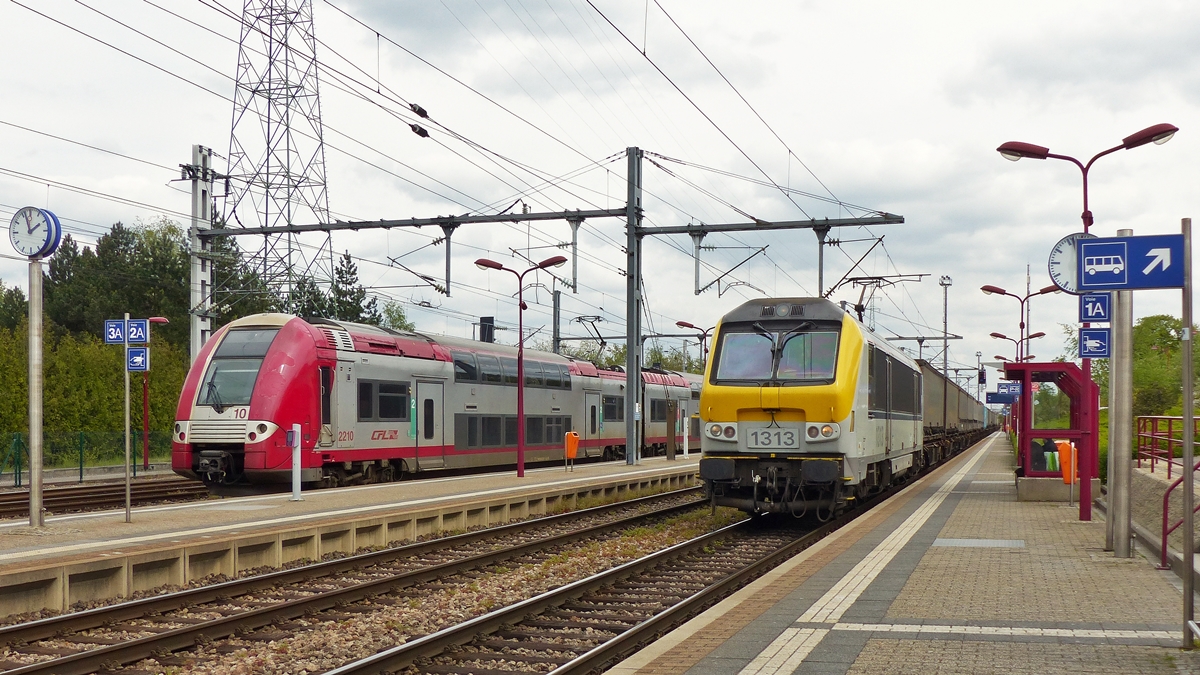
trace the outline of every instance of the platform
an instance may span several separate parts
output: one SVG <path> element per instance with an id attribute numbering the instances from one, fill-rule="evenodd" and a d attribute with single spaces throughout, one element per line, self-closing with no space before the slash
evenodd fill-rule
<path id="1" fill-rule="evenodd" d="M 78 603 L 124 597 L 165 585 L 179 585 L 211 575 L 233 576 L 245 570 L 359 550 L 436 533 L 497 524 L 578 505 L 581 499 L 650 490 L 676 489 L 695 484 L 698 452 L 686 459 L 649 458 L 636 465 L 614 462 L 579 464 L 570 473 L 561 466 L 528 470 L 522 479 L 514 471 L 426 479 L 303 492 L 301 501 L 292 501 L 289 492 L 135 508 L 127 524 L 124 509 L 47 517 L 44 528 L 30 528 L 26 519 L 0 521 L 0 616 L 49 609 L 63 611 Z"/>
<path id="2" fill-rule="evenodd" d="M 1005 437 L 995 434 L 853 522 L 608 672 L 612 675 L 717 675 L 1001 673 L 1200 673 L 1200 652 L 1181 652 L 1181 583 L 1171 572 L 1160 572 L 1144 553 L 1122 561 L 1103 551 L 1105 524 L 1098 513 L 1094 522 L 1078 522 L 1078 509 L 1058 502 L 1017 502 L 1012 452 Z"/>

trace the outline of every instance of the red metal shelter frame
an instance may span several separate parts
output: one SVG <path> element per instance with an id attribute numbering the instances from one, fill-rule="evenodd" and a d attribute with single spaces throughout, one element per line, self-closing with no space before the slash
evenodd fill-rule
<path id="1" fill-rule="evenodd" d="M 1078 473 L 1080 480 L 1080 521 L 1091 521 L 1091 479 L 1098 477 L 1098 432 L 1099 387 L 1075 364 L 1063 362 L 1044 362 L 1039 363 L 1005 363 L 1005 378 L 1021 383 L 1021 390 L 1014 408 L 1017 413 L 1018 445 L 1018 463 L 1023 475 L 1029 477 L 1061 477 L 1061 472 L 1032 469 L 1031 443 L 1032 439 L 1067 439 L 1073 441 L 1078 449 Z M 1033 404 L 1032 384 L 1042 382 L 1053 383 L 1070 398 L 1070 429 L 1033 429 L 1031 423 Z"/>

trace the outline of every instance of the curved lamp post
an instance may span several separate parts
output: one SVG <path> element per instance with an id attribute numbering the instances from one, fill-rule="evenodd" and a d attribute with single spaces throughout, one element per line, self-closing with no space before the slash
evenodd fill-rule
<path id="1" fill-rule="evenodd" d="M 147 370 L 142 372 L 143 378 L 143 467 L 147 472 L 150 468 L 149 427 L 150 408 L 149 407 L 149 384 L 150 378 L 149 371 Z M 148 317 L 149 324 L 169 324 L 169 319 L 163 317 Z M 147 344 L 149 344 L 150 335 L 148 333 L 147 338 Z"/>
<path id="2" fill-rule="evenodd" d="M 475 261 L 476 266 L 484 270 L 503 270 L 514 274 L 518 280 L 518 309 L 519 321 L 517 347 L 518 347 L 517 366 L 517 477 L 524 477 L 525 433 L 524 400 L 523 333 L 523 312 L 527 307 L 523 300 L 523 277 L 529 272 L 542 269 L 561 266 L 567 261 L 567 257 L 559 255 L 544 260 L 522 272 L 518 272 L 490 259 L 480 258 Z"/>
<path id="3" fill-rule="evenodd" d="M 1058 293 L 1062 291 L 1055 285 L 1047 286 L 1037 291 L 1029 293 L 1023 297 L 1009 292 L 1002 288 L 992 285 L 983 285 L 980 290 L 986 295 L 996 294 L 1008 296 L 1017 299 L 1020 305 L 1020 320 L 1019 324 L 1020 336 L 1020 340 L 1024 341 L 1025 351 L 1028 351 L 1028 338 L 1024 337 L 1024 332 L 1026 328 L 1026 304 L 1029 299 L 1038 295 L 1052 293 Z M 1018 346 L 1018 357 L 1022 350 Z M 993 336 L 998 335 L 993 332 Z"/>
<path id="4" fill-rule="evenodd" d="M 1023 158 L 1039 159 L 1043 160 L 1049 158 L 1072 162 L 1081 170 L 1083 181 L 1083 207 L 1082 218 L 1085 234 L 1093 223 L 1093 217 L 1088 205 L 1088 177 L 1089 171 L 1094 162 L 1101 157 L 1123 149 L 1131 149 L 1151 143 L 1160 145 L 1170 140 L 1179 129 L 1171 124 L 1163 123 L 1148 127 L 1127 137 L 1118 145 L 1096 154 L 1085 164 L 1073 157 L 1051 153 L 1048 148 L 1028 143 L 1014 141 L 1006 142 L 996 149 L 1006 160 L 1017 161 Z"/>
<path id="5" fill-rule="evenodd" d="M 1015 339 L 998 332 L 993 332 L 989 335 L 994 338 L 1006 340 L 1014 343 L 1015 347 L 1015 358 L 1010 360 L 1005 358 L 997 357 L 1004 361 L 1021 362 L 1031 360 L 1033 355 L 1023 355 L 1022 345 L 1028 348 L 1028 341 L 1034 339 L 1046 336 L 1045 332 L 1038 332 L 1025 337 L 1021 340 Z"/>
<path id="6" fill-rule="evenodd" d="M 710 334 L 715 328 L 715 326 L 707 329 L 703 329 L 687 321 L 677 321 L 676 325 L 681 328 L 697 331 L 698 332 L 702 350 L 702 360 L 706 362 L 708 352 L 707 343 L 707 339 Z"/>

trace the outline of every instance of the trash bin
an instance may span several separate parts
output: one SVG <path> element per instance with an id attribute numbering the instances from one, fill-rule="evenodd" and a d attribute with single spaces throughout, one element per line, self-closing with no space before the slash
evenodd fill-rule
<path id="1" fill-rule="evenodd" d="M 565 465 L 569 466 L 573 469 L 573 464 L 578 452 L 579 435 L 576 431 L 566 432 L 564 440 L 565 450 Z"/>
<path id="2" fill-rule="evenodd" d="M 1072 484 L 1073 482 L 1075 471 L 1074 463 L 1073 444 L 1067 441 L 1057 441 L 1058 458 L 1059 464 L 1062 468 L 1063 482 L 1066 484 Z"/>

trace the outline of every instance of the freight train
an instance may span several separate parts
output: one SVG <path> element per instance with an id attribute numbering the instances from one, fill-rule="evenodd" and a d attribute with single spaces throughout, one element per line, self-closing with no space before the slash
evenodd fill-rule
<path id="1" fill-rule="evenodd" d="M 271 313 L 241 318 L 223 327 L 205 344 L 185 379 L 173 428 L 172 465 L 174 472 L 213 484 L 290 482 L 292 454 L 286 432 L 299 424 L 302 480 L 311 487 L 384 482 L 426 470 L 482 468 L 516 463 L 516 348 L 487 342 L 398 331 L 368 325 Z M 564 459 L 564 433 L 574 431 L 579 435 L 579 457 L 618 459 L 625 455 L 625 373 L 553 353 L 527 349 L 524 353 L 526 445 L 525 459 L 531 463 Z M 684 433 L 691 448 L 699 448 L 699 426 L 691 421 L 699 404 L 701 376 L 650 369 L 642 372 L 641 453 L 653 454 L 684 446 Z"/>
<path id="2" fill-rule="evenodd" d="M 914 360 L 831 301 L 820 298 L 752 299 L 725 315 L 717 325 L 700 399 L 702 457 L 699 470 L 712 503 L 755 513 L 814 513 L 824 519 L 870 494 L 909 477 L 967 447 L 995 427 L 985 406 L 925 361 Z"/>

